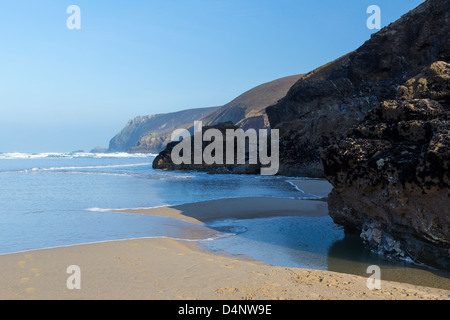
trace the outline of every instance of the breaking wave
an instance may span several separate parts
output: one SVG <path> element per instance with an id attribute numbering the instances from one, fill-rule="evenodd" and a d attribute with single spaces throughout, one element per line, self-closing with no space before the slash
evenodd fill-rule
<path id="1" fill-rule="evenodd" d="M 48 171 L 67 171 L 72 170 L 93 169 L 98 169 L 115 168 L 134 167 L 151 165 L 153 163 L 149 162 L 145 162 L 147 163 L 126 164 L 110 165 L 88 166 L 77 166 L 59 167 L 39 168 L 35 168 L 23 170 L 20 171 L 22 172 L 27 172 Z"/>
<path id="2" fill-rule="evenodd" d="M 0 160 L 15 159 L 32 159 L 55 158 L 148 158 L 155 157 L 157 154 L 145 153 L 138 153 L 132 154 L 124 152 L 106 153 L 96 153 L 80 152 L 58 153 L 28 153 L 11 152 L 7 153 L 0 153 Z"/>

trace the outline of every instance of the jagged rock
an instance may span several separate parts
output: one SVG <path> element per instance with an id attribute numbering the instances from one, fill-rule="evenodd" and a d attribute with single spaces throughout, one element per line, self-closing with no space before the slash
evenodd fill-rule
<path id="1" fill-rule="evenodd" d="M 238 165 L 236 161 L 232 164 L 226 164 L 226 152 L 223 153 L 223 164 L 206 164 L 204 161 L 200 164 L 194 164 L 194 139 L 191 139 L 191 160 L 189 164 L 182 163 L 180 164 L 174 164 L 172 157 L 172 151 L 175 146 L 181 142 L 178 141 L 170 142 L 167 146 L 155 159 L 153 163 L 153 169 L 176 170 L 187 170 L 204 171 L 210 173 L 225 174 L 225 173 L 248 174 L 258 174 L 261 167 L 260 164 L 247 164 Z M 217 129 L 225 136 L 227 128 L 235 130 L 239 128 L 230 121 L 211 126 L 206 126 L 202 128 L 202 134 L 209 129 Z M 202 153 L 211 142 L 202 141 Z M 226 143 L 224 139 L 223 146 L 223 150 L 226 150 Z M 237 153 L 236 151 L 237 147 L 235 144 L 234 154 L 236 158 Z M 248 160 L 248 155 L 246 157 Z"/>
<path id="2" fill-rule="evenodd" d="M 445 105 L 450 105 L 450 72 L 448 66 L 448 64 L 442 61 L 438 61 L 434 63 L 422 73 L 406 82 L 406 84 L 399 87 L 398 96 L 399 98 L 408 99 L 415 99 L 428 98 L 439 102 Z"/>
<path id="3" fill-rule="evenodd" d="M 286 96 L 273 106 L 268 107 L 266 111 L 272 128 L 280 129 L 280 174 L 323 176 L 323 169 L 319 154 L 330 145 L 337 142 L 344 136 L 348 129 L 361 122 L 367 113 L 380 103 L 397 97 L 398 85 L 405 85 L 401 92 L 410 99 L 426 97 L 441 102 L 448 101 L 448 94 L 440 97 L 431 94 L 433 90 L 444 91 L 439 89 L 441 81 L 449 76 L 441 73 L 436 79 L 429 75 L 438 72 L 441 64 L 437 64 L 424 75 L 420 75 L 409 83 L 404 82 L 419 74 L 423 67 L 437 61 L 450 62 L 450 0 L 428 0 L 393 23 L 376 33 L 358 49 L 303 76 L 289 91 Z M 421 83 L 424 77 L 434 85 Z M 414 90 L 413 94 L 407 90 Z"/>
<path id="4" fill-rule="evenodd" d="M 109 152 L 108 148 L 105 148 L 98 146 L 94 147 L 90 152 L 91 153 L 105 153 Z"/>
<path id="5" fill-rule="evenodd" d="M 330 215 L 336 223 L 343 225 L 346 231 L 359 233 L 366 245 L 376 251 L 390 257 L 408 259 L 439 268 L 450 268 L 450 172 L 449 168 L 450 154 L 450 114 L 448 101 L 450 80 L 449 74 L 450 64 L 443 62 L 437 62 L 399 88 L 398 99 L 382 102 L 367 115 L 362 123 L 349 130 L 346 138 L 326 149 L 322 155 L 326 178 L 332 183 L 334 188 L 328 199 Z M 428 95 L 440 101 L 423 99 Z M 417 86 L 418 79 L 427 86 Z"/>

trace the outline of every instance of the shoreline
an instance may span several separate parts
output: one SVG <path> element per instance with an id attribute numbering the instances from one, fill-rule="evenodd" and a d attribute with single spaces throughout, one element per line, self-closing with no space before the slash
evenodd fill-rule
<path id="1" fill-rule="evenodd" d="M 229 198 L 203 201 L 171 206 L 161 206 L 150 208 L 124 209 L 118 209 L 106 210 L 106 212 L 120 212 L 147 215 L 162 216 L 176 219 L 198 224 L 210 223 L 218 220 L 235 219 L 247 219 L 262 218 L 282 216 L 328 216 L 328 211 L 327 204 L 323 201 L 270 197 L 243 197 L 239 198 Z"/>
<path id="2" fill-rule="evenodd" d="M 204 202 L 217 201 L 233 199 L 246 199 L 257 198 L 278 199 L 301 200 L 326 201 L 328 195 L 331 191 L 333 187 L 328 181 L 322 178 L 311 178 L 298 179 L 294 177 L 284 177 L 286 178 L 285 182 L 292 186 L 297 191 L 305 195 L 311 195 L 311 197 L 301 197 L 303 198 L 287 197 L 282 198 L 270 196 L 246 197 L 222 197 L 201 201 L 189 202 L 173 205 L 167 204 L 148 207 L 113 208 L 101 208 L 95 207 L 83 209 L 83 210 L 94 212 L 131 212 L 137 213 L 137 211 L 159 209 L 157 208 L 176 207 L 188 205 L 193 205 Z"/>
<path id="3" fill-rule="evenodd" d="M 314 300 L 331 299 L 336 300 L 385 299 L 392 300 L 421 299 L 444 300 L 450 299 L 450 291 L 383 280 L 381 290 L 369 290 L 366 285 L 367 278 L 337 272 L 292 268 L 276 267 L 257 261 L 219 255 L 203 251 L 193 244 L 169 239 L 136 239 L 114 241 L 30 251 L 23 253 L 8 254 L 0 258 L 4 278 L 0 285 L 0 300 L 16 299 L 61 300 L 94 299 L 143 300 L 272 300 L 276 299 L 289 300 Z M 81 290 L 70 290 L 65 286 L 69 276 L 66 272 L 67 266 L 78 265 L 81 271 Z"/>
<path id="4" fill-rule="evenodd" d="M 250 299 L 264 300 L 281 299 L 310 300 L 325 299 L 434 299 L 445 300 L 450 299 L 450 290 L 433 288 L 382 280 L 382 290 L 368 290 L 366 277 L 337 272 L 274 266 L 258 261 L 230 255 L 216 254 L 203 249 L 197 243 L 167 238 L 138 238 L 90 243 L 4 254 L 0 256 L 0 266 L 3 274 L 0 284 L 0 299 L 112 299 L 199 300 Z M 201 224 L 227 219 L 249 219 L 287 215 L 316 216 L 327 216 L 327 204 L 322 201 L 275 198 L 231 198 L 161 208 L 129 210 L 113 210 L 121 212 L 159 215 Z M 79 265 L 81 272 L 81 290 L 69 290 L 66 286 L 68 275 L 65 270 L 71 265 Z"/>

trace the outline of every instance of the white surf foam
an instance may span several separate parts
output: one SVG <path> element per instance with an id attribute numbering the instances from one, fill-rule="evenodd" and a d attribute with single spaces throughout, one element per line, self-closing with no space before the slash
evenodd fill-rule
<path id="1" fill-rule="evenodd" d="M 307 193 L 301 189 L 291 181 L 287 180 L 286 181 L 286 182 L 293 186 L 295 189 L 305 195 L 310 195 L 308 196 L 303 196 L 302 199 L 309 200 L 317 199 L 321 199 L 324 197 L 316 195 L 308 193 Z"/>
<path id="2" fill-rule="evenodd" d="M 55 153 L 51 152 L 47 153 L 31 153 L 9 152 L 11 153 L 5 152 L 7 153 L 0 153 L 0 160 L 15 159 L 31 159 L 54 158 L 148 158 L 157 156 L 151 153 L 147 154 L 141 153 L 132 154 L 124 152 L 108 153 L 90 153 L 86 152 L 66 153 Z"/>
<path id="3" fill-rule="evenodd" d="M 39 171 L 62 171 L 73 170 L 92 169 L 96 169 L 113 168 L 134 167 L 143 166 L 147 166 L 152 164 L 151 162 L 148 162 L 144 163 L 128 164 L 112 165 L 90 166 L 76 166 L 60 167 L 38 168 L 33 168 L 29 170 L 23 170 L 26 172 L 30 171 L 34 172 Z"/>

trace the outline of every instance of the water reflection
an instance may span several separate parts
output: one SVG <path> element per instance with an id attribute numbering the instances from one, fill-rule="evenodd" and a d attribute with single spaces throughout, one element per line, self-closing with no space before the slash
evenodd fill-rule
<path id="1" fill-rule="evenodd" d="M 205 248 L 216 253 L 223 252 L 234 255 L 244 255 L 275 266 L 304 268 L 320 270 L 324 270 L 361 276 L 366 278 L 370 276 L 366 271 L 369 266 L 376 265 L 381 268 L 381 280 L 386 280 L 450 290 L 450 273 L 445 271 L 438 271 L 419 267 L 408 262 L 394 261 L 389 261 L 365 248 L 358 235 L 346 235 L 340 226 L 336 225 L 329 216 L 324 217 L 279 217 L 252 219 L 225 220 L 212 223 L 208 227 L 220 232 L 227 232 L 231 230 L 243 230 L 235 235 L 202 244 Z"/>
<path id="2" fill-rule="evenodd" d="M 450 272 L 442 270 L 435 270 L 428 268 L 419 266 L 403 261 L 390 261 L 380 255 L 374 253 L 364 247 L 359 235 L 346 234 L 344 238 L 335 242 L 329 249 L 327 262 L 329 271 L 351 274 L 367 277 L 371 275 L 366 272 L 369 265 L 378 265 L 381 269 L 381 279 L 386 280 L 412 284 L 422 286 L 426 286 L 450 290 Z"/>

